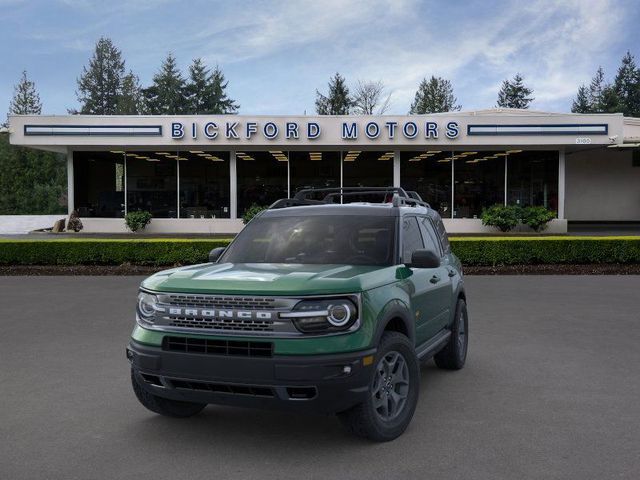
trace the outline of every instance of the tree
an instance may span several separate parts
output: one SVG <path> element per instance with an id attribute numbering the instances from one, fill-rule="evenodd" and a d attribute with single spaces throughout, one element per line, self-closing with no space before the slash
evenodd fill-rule
<path id="1" fill-rule="evenodd" d="M 353 107 L 354 113 L 362 115 L 383 114 L 388 110 L 390 103 L 391 93 L 385 94 L 385 87 L 382 81 L 366 81 L 358 81 L 353 98 Z"/>
<path id="2" fill-rule="evenodd" d="M 588 96 L 591 110 L 591 113 L 598 113 L 602 112 L 602 101 L 603 93 L 607 87 L 607 86 L 603 69 L 600 65 L 590 83 L 589 88 L 589 92 Z"/>
<path id="3" fill-rule="evenodd" d="M 118 114 L 127 115 L 136 115 L 144 113 L 144 100 L 142 95 L 142 91 L 138 77 L 131 71 L 123 77 L 120 92 L 117 101 L 117 105 L 116 110 Z"/>
<path id="4" fill-rule="evenodd" d="M 159 72 L 153 78 L 153 85 L 143 91 L 149 113 L 159 115 L 169 115 L 185 113 L 189 111 L 185 89 L 185 81 L 177 66 L 176 58 L 170 52 L 163 62 Z"/>
<path id="5" fill-rule="evenodd" d="M 410 109 L 410 114 L 422 114 L 453 111 L 461 110 L 461 106 L 457 104 L 457 99 L 454 94 L 452 85 L 450 81 L 440 77 L 431 76 L 429 80 L 425 78 L 421 81 Z"/>
<path id="6" fill-rule="evenodd" d="M 19 83 L 14 88 L 14 94 L 9 107 L 9 114 L 25 115 L 32 114 L 41 115 L 42 105 L 39 95 L 36 90 L 34 82 L 28 79 L 26 70 L 22 72 L 22 73 Z"/>
<path id="7" fill-rule="evenodd" d="M 228 114 L 237 113 L 239 106 L 234 100 L 227 97 L 226 90 L 228 84 L 221 70 L 217 65 L 212 73 L 200 58 L 194 59 L 189 69 L 189 79 L 185 88 L 186 99 L 188 104 L 188 111 L 192 114 Z"/>
<path id="8" fill-rule="evenodd" d="M 534 98 L 529 96 L 533 93 L 533 90 L 525 86 L 523 77 L 518 72 L 511 81 L 507 79 L 503 81 L 501 89 L 498 96 L 497 106 L 505 108 L 527 109 Z"/>
<path id="9" fill-rule="evenodd" d="M 628 51 L 622 60 L 616 76 L 614 80 L 613 87 L 623 113 L 628 116 L 640 116 L 640 69 L 636 66 L 634 56 Z"/>
<path id="10" fill-rule="evenodd" d="M 589 98 L 589 92 L 587 88 L 583 85 L 581 85 L 578 90 L 577 95 L 572 104 L 571 112 L 576 113 L 591 113 L 591 104 Z"/>
<path id="11" fill-rule="evenodd" d="M 338 72 L 329 80 L 329 89 L 327 97 L 316 90 L 316 110 L 319 115 L 348 115 L 353 105 L 345 79 Z"/>
<path id="12" fill-rule="evenodd" d="M 76 94 L 81 105 L 79 113 L 101 115 L 110 115 L 118 113 L 118 105 L 125 68 L 125 64 L 120 50 L 116 48 L 109 38 L 101 37 L 96 44 L 95 50 L 88 67 L 83 67 L 83 73 L 77 81 L 78 87 Z"/>

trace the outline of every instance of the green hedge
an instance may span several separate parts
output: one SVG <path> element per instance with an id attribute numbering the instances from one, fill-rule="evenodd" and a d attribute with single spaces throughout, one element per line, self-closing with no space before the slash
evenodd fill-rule
<path id="1" fill-rule="evenodd" d="M 167 266 L 192 264 L 206 262 L 210 251 L 214 248 L 227 245 L 230 239 L 64 239 L 60 240 L 0 240 L 0 265 L 119 265 L 125 263 L 141 265 Z M 452 249 L 465 265 L 491 266 L 498 265 L 533 264 L 640 263 L 640 237 L 568 237 L 460 237 L 451 239 Z"/>
<path id="2" fill-rule="evenodd" d="M 118 240 L 68 239 L 66 240 L 36 240 L 0 241 L 0 265 L 118 265 L 126 263 L 141 265 L 168 266 L 182 264 L 194 264 L 208 261 L 208 254 L 214 248 L 228 245 L 229 239 L 200 240 L 170 239 L 134 239 Z"/>
<path id="3" fill-rule="evenodd" d="M 464 265 L 490 266 L 503 265 L 532 264 L 581 264 L 604 263 L 640 263 L 640 237 L 567 237 L 474 237 L 451 239 L 452 249 Z"/>

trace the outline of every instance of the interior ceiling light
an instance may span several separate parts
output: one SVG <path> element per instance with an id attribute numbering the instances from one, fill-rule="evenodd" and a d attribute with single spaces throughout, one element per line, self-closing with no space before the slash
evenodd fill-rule
<path id="1" fill-rule="evenodd" d="M 443 158 L 445 159 L 440 159 L 436 162 L 441 163 L 449 163 L 451 160 L 448 158 Z"/>
<path id="2" fill-rule="evenodd" d="M 169 156 L 171 154 L 167 152 L 153 152 L 157 155 L 165 156 Z"/>
<path id="3" fill-rule="evenodd" d="M 432 150 L 431 150 L 426 153 L 429 153 L 433 154 L 442 153 L 442 151 Z"/>
<path id="4" fill-rule="evenodd" d="M 135 158 L 140 159 L 149 159 L 149 157 L 145 156 L 135 155 Z"/>
<path id="5" fill-rule="evenodd" d="M 508 154 L 506 153 L 496 153 L 495 155 L 496 157 L 501 156 L 505 156 Z"/>
<path id="6" fill-rule="evenodd" d="M 513 154 L 522 152 L 524 150 L 510 150 L 505 153 L 509 154 Z"/>
<path id="7" fill-rule="evenodd" d="M 166 158 L 177 159 L 180 157 L 176 155 L 167 155 Z"/>
<path id="8" fill-rule="evenodd" d="M 146 158 L 146 161 L 151 162 L 160 162 L 160 160 L 159 159 L 151 158 Z"/>
<path id="9" fill-rule="evenodd" d="M 126 152 L 122 151 L 110 151 L 110 153 L 117 154 L 123 154 Z"/>
<path id="10" fill-rule="evenodd" d="M 131 153 L 126 153 L 125 155 L 129 157 L 137 157 L 137 154 Z"/>
<path id="11" fill-rule="evenodd" d="M 201 154 L 205 152 L 201 151 L 188 151 L 191 153 L 196 154 Z"/>

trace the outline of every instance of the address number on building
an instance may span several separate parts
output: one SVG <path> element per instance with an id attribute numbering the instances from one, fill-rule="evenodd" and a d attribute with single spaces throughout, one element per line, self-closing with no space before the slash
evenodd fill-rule
<path id="1" fill-rule="evenodd" d="M 591 144 L 592 142 L 591 138 L 587 137 L 577 137 L 575 143 L 578 144 Z"/>

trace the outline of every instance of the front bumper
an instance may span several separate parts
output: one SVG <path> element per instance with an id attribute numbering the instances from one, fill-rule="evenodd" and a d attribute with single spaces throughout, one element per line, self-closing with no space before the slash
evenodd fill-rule
<path id="1" fill-rule="evenodd" d="M 137 379 L 141 386 L 152 394 L 169 399 L 205 403 L 264 408 L 270 408 L 319 413 L 334 413 L 346 410 L 365 400 L 372 375 L 373 363 L 369 357 L 366 366 L 362 360 L 375 354 L 375 349 L 344 354 L 294 356 L 276 355 L 269 357 L 246 357 L 165 351 L 161 347 L 144 345 L 132 339 L 127 348 L 127 355 Z"/>

